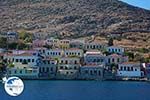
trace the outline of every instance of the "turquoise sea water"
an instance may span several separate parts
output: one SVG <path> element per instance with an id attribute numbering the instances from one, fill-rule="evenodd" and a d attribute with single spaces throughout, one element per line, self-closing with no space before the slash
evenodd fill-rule
<path id="1" fill-rule="evenodd" d="M 126 82 L 106 81 L 61 81 L 35 80 L 27 80 L 29 81 L 24 81 L 25 86 L 25 90 L 24 91 L 20 96 L 16 97 L 12 97 L 8 95 L 5 91 L 2 83 L 0 83 L 0 100 L 150 100 L 150 83 L 144 82 Z"/>

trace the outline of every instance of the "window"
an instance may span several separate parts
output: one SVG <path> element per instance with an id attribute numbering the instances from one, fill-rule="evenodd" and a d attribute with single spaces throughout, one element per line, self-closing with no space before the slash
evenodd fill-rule
<path id="1" fill-rule="evenodd" d="M 137 71 L 137 69 L 134 70 Z"/>
<path id="2" fill-rule="evenodd" d="M 76 70 L 77 68 L 75 65 L 74 69 Z"/>
<path id="3" fill-rule="evenodd" d="M 133 67 L 131 67 L 131 71 L 133 71 Z"/>
<path id="4" fill-rule="evenodd" d="M 53 70 L 52 66 L 50 70 L 53 71 Z"/>
<path id="5" fill-rule="evenodd" d="M 77 64 L 77 61 L 75 59 L 75 64 Z"/>
<path id="6" fill-rule="evenodd" d="M 127 71 L 130 71 L 130 67 L 127 67 Z"/>
<path id="7" fill-rule="evenodd" d="M 85 70 L 85 74 L 88 74 L 88 70 Z"/>
<path id="8" fill-rule="evenodd" d="M 120 68 L 121 72 L 123 69 L 122 65 Z"/>
<path id="9" fill-rule="evenodd" d="M 20 74 L 22 74 L 22 70 L 20 70 Z"/>
<path id="10" fill-rule="evenodd" d="M 80 55 L 80 53 L 77 54 Z"/>
<path id="11" fill-rule="evenodd" d="M 47 66 L 46 72 L 49 72 L 49 68 Z"/>
<path id="12" fill-rule="evenodd" d="M 18 62 L 18 59 L 16 59 L 16 62 Z"/>
<path id="13" fill-rule="evenodd" d="M 63 69 L 63 66 L 60 66 L 60 69 Z"/>
<path id="14" fill-rule="evenodd" d="M 98 74 L 99 72 L 99 76 L 101 76 L 101 71 L 99 69 Z"/>
<path id="15" fill-rule="evenodd" d="M 91 69 L 90 74 L 91 75 L 93 75 L 93 71 Z"/>
<path id="16" fill-rule="evenodd" d="M 28 58 L 28 62 L 31 62 L 30 58 L 29 60 Z"/>
<path id="17" fill-rule="evenodd" d="M 118 64 L 120 61 L 119 57 L 117 60 Z"/>
<path id="18" fill-rule="evenodd" d="M 110 63 L 110 57 L 108 60 L 108 63 Z"/>
<path id="19" fill-rule="evenodd" d="M 16 74 L 17 72 L 15 69 L 14 73 Z"/>
<path id="20" fill-rule="evenodd" d="M 126 67 L 124 67 L 124 71 L 126 71 Z"/>
<path id="21" fill-rule="evenodd" d="M 20 59 L 20 62 L 22 62 L 22 59 Z"/>
<path id="22" fill-rule="evenodd" d="M 112 58 L 112 62 L 114 62 L 114 58 Z"/>
<path id="23" fill-rule="evenodd" d="M 59 54 L 60 55 L 61 55 L 60 51 Z"/>
<path id="24" fill-rule="evenodd" d="M 34 59 L 32 59 L 32 62 L 34 62 Z"/>
<path id="25" fill-rule="evenodd" d="M 68 64 L 68 61 L 66 59 L 65 64 Z"/>
<path id="26" fill-rule="evenodd" d="M 11 71 L 9 71 L 9 74 L 11 74 Z"/>

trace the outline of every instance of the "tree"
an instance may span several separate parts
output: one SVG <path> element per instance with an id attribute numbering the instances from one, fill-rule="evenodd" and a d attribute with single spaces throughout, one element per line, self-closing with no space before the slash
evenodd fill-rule
<path id="1" fill-rule="evenodd" d="M 129 58 L 129 60 L 133 60 L 134 58 L 134 53 L 130 52 L 125 52 L 125 56 L 128 56 Z"/>
<path id="2" fill-rule="evenodd" d="M 6 48 L 7 47 L 6 43 L 7 45 L 7 38 L 1 37 L 0 38 L 0 48 Z"/>
<path id="3" fill-rule="evenodd" d="M 108 46 L 113 46 L 114 45 L 113 42 L 113 38 L 110 38 L 108 41 Z"/>
<path id="4" fill-rule="evenodd" d="M 23 40 L 25 43 L 31 43 L 32 42 L 32 38 L 33 38 L 32 34 L 25 31 L 21 31 L 20 33 L 19 31 L 19 39 Z"/>

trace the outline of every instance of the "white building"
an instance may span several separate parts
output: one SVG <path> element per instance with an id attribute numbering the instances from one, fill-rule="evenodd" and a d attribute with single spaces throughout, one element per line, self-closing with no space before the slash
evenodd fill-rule
<path id="1" fill-rule="evenodd" d="M 88 79 L 86 80 L 91 79 L 97 80 L 102 79 L 103 79 L 104 66 L 102 65 L 84 65 L 86 66 L 81 66 L 80 71 L 80 79 Z"/>
<path id="2" fill-rule="evenodd" d="M 84 63 L 87 64 L 97 64 L 97 65 L 101 64 L 105 65 L 105 57 L 100 51 L 96 50 L 89 50 L 91 51 L 87 51 L 84 55 Z"/>
<path id="3" fill-rule="evenodd" d="M 50 50 L 46 50 L 46 54 L 45 52 L 46 56 L 54 58 L 57 58 L 62 57 L 63 53 L 63 50 L 61 49 L 48 49 Z"/>
<path id="4" fill-rule="evenodd" d="M 4 60 L 5 58 L 8 62 L 12 62 L 14 65 L 18 64 L 22 64 L 27 65 L 32 67 L 36 67 L 39 63 L 40 59 L 41 59 L 38 55 L 29 53 L 23 53 L 19 54 L 5 54 L 4 56 Z"/>
<path id="5" fill-rule="evenodd" d="M 106 64 L 108 65 L 115 64 L 119 64 L 125 62 L 129 61 L 128 60 L 128 57 L 126 56 L 124 56 L 116 54 L 110 54 L 112 55 L 108 55 L 106 58 Z"/>
<path id="6" fill-rule="evenodd" d="M 87 50 L 102 50 L 106 48 L 106 44 L 102 44 L 98 42 L 89 42 L 91 43 L 88 42 L 86 43 L 84 43 L 84 48 L 82 49 Z"/>
<path id="7" fill-rule="evenodd" d="M 78 77 L 80 64 L 80 58 L 74 57 L 62 57 L 64 58 L 60 58 L 59 61 L 57 69 L 57 78 L 64 79 L 76 79 Z"/>
<path id="8" fill-rule="evenodd" d="M 59 40 L 60 39 L 50 38 L 48 39 L 46 39 L 46 44 L 50 46 L 52 46 L 52 48 L 58 48 Z"/>
<path id="9" fill-rule="evenodd" d="M 39 77 L 51 78 L 55 78 L 57 65 L 57 61 L 51 58 L 45 57 L 47 58 L 43 58 L 40 63 L 38 67 L 39 67 Z"/>
<path id="10" fill-rule="evenodd" d="M 8 76 L 17 76 L 24 79 L 37 79 L 38 77 L 39 72 L 39 68 L 37 67 L 31 67 L 27 65 L 18 64 L 12 68 L 8 68 Z"/>
<path id="11" fill-rule="evenodd" d="M 111 47 L 107 47 L 107 52 L 112 53 L 123 54 L 125 50 L 124 49 L 124 48 L 116 46 L 109 46 Z"/>
<path id="12" fill-rule="evenodd" d="M 72 48 L 64 50 L 64 55 L 67 57 L 75 56 L 78 57 L 83 57 L 83 51 L 84 50 L 75 48 Z"/>
<path id="13" fill-rule="evenodd" d="M 140 77 L 144 76 L 144 72 L 142 70 L 141 72 L 141 67 L 140 63 L 132 62 L 126 62 L 118 65 L 117 76 L 124 77 Z"/>

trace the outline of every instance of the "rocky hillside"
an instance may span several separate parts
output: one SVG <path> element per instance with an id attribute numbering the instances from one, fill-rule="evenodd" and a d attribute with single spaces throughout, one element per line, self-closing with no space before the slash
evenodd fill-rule
<path id="1" fill-rule="evenodd" d="M 150 11 L 135 7 L 132 6 L 117 0 L 0 0 L 0 31 L 3 32 L 10 30 L 17 31 L 21 30 L 25 30 L 31 32 L 42 32 L 44 33 L 61 35 L 74 37 L 91 35 L 96 34 L 109 33 L 113 33 L 118 32 L 116 33 L 137 32 L 144 32 L 149 33 L 150 31 Z"/>

